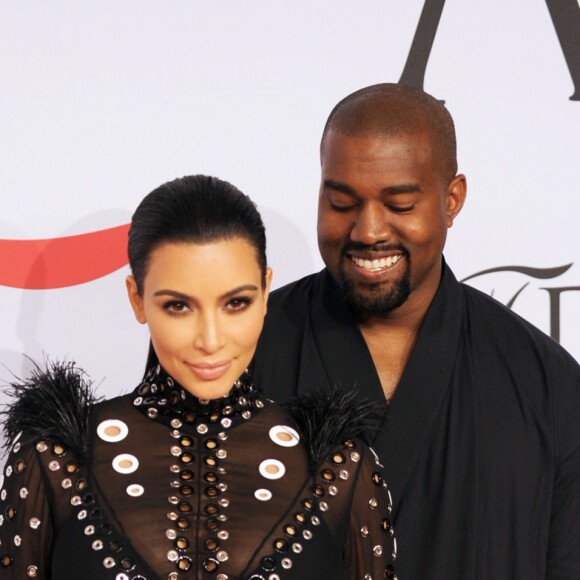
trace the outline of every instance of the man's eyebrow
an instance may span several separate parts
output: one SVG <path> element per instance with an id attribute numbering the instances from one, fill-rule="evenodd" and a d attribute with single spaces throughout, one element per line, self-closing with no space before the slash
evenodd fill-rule
<path id="1" fill-rule="evenodd" d="M 331 189 L 352 195 L 356 195 L 356 190 L 352 187 L 342 182 L 337 181 L 329 179 L 325 179 L 323 182 L 323 189 Z"/>
<path id="2" fill-rule="evenodd" d="M 175 290 L 167 289 L 162 289 L 157 291 L 153 294 L 155 297 L 160 296 L 169 296 L 180 300 L 187 301 L 195 301 L 195 297 L 189 295 Z M 220 299 L 225 299 L 245 291 L 257 291 L 258 287 L 252 284 L 245 284 L 232 289 L 220 296 Z"/>
<path id="3" fill-rule="evenodd" d="M 422 192 L 421 186 L 416 183 L 409 183 L 405 184 L 402 184 L 385 187 L 380 191 L 384 194 L 393 195 L 411 193 Z M 323 188 L 331 189 L 348 194 L 353 195 L 357 194 L 356 189 L 345 183 L 329 179 L 323 180 Z"/>
<path id="4" fill-rule="evenodd" d="M 382 193 L 385 194 L 394 195 L 401 194 L 422 192 L 421 185 L 414 183 L 409 183 L 407 184 L 403 184 L 390 186 L 383 188 Z"/>

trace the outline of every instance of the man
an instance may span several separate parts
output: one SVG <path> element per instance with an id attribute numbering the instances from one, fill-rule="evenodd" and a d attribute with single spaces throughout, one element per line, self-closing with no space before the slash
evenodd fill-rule
<path id="1" fill-rule="evenodd" d="M 396 568 L 400 580 L 451 579 L 580 579 L 580 369 L 574 360 L 548 337 L 488 296 L 458 282 L 442 257 L 446 234 L 464 204 L 467 179 L 457 172 L 455 134 L 452 118 L 439 101 L 416 89 L 392 83 L 363 88 L 342 100 L 331 113 L 322 136 L 318 232 L 319 247 L 326 269 L 273 292 L 255 366 L 255 381 L 271 397 L 282 400 L 302 391 L 339 384 L 344 388 L 358 388 L 363 396 L 389 407 L 374 444 L 383 463 L 395 504 L 393 516 L 399 550 Z"/>

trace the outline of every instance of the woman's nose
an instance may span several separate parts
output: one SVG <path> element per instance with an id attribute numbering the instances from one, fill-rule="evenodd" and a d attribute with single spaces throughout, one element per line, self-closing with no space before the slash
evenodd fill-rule
<path id="1" fill-rule="evenodd" d="M 194 342 L 194 346 L 198 349 L 210 354 L 218 351 L 223 345 L 223 336 L 219 320 L 217 315 L 212 315 L 205 314 L 200 316 L 197 325 Z"/>

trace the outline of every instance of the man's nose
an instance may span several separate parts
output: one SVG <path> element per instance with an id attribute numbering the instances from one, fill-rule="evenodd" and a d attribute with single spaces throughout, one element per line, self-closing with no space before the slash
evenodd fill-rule
<path id="1" fill-rule="evenodd" d="M 386 209 L 382 203 L 375 202 L 373 203 L 365 203 L 358 212 L 355 223 L 350 234 L 351 240 L 367 245 L 371 245 L 388 240 L 391 236 L 391 230 Z"/>

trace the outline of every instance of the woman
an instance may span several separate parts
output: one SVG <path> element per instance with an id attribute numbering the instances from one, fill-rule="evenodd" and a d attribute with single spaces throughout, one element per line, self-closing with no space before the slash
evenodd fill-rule
<path id="1" fill-rule="evenodd" d="M 392 562 L 396 546 L 389 520 L 392 502 L 374 456 L 360 438 L 371 417 L 368 406 L 356 402 L 353 394 L 318 395 L 298 402 L 288 411 L 258 396 L 248 372 L 265 314 L 272 271 L 266 265 L 264 228 L 253 202 L 231 185 L 210 177 L 193 175 L 160 186 L 141 202 L 132 219 L 129 237 L 130 275 L 127 279 L 128 296 L 138 322 L 149 325 L 151 344 L 147 370 L 142 383 L 130 394 L 97 403 L 79 371 L 71 364 L 55 364 L 46 372 L 36 371 L 28 382 L 13 385 L 15 398 L 4 430 L 11 442 L 1 495 L 0 570 L 4 578 L 152 580 L 157 579 L 282 579 L 395 578 Z"/>

